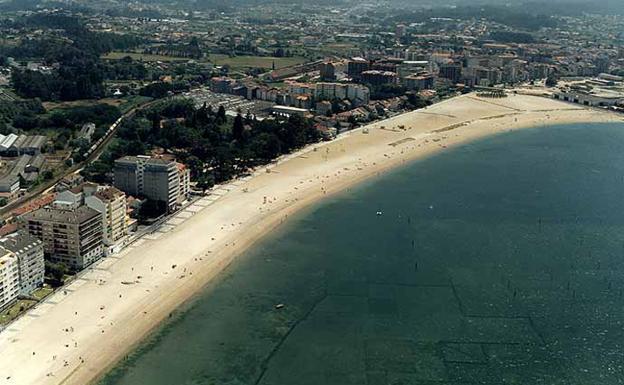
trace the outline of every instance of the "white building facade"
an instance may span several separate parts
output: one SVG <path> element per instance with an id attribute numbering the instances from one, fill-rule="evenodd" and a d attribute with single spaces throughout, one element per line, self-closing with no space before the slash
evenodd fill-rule
<path id="1" fill-rule="evenodd" d="M 1 250 L 0 257 L 0 309 L 3 309 L 10 305 L 17 300 L 20 291 L 19 276 L 19 265 L 16 255 L 7 250 Z"/>
<path id="2" fill-rule="evenodd" d="M 113 187 L 106 187 L 85 198 L 85 205 L 102 214 L 102 239 L 104 246 L 105 255 L 110 255 L 118 251 L 124 246 L 128 239 L 129 232 L 128 225 L 127 206 L 126 195 L 121 191 Z"/>
<path id="3" fill-rule="evenodd" d="M 18 259 L 19 285 L 19 294 L 24 295 L 29 295 L 34 291 L 43 285 L 45 272 L 44 249 L 43 242 L 24 231 L 19 231 L 8 235 L 0 240 L 0 250 L 11 252 Z"/>

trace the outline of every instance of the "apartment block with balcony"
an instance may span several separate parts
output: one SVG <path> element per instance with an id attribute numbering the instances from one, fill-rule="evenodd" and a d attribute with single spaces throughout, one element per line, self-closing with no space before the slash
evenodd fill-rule
<path id="1" fill-rule="evenodd" d="M 17 300 L 20 291 L 19 278 L 19 264 L 17 258 L 14 253 L 13 253 L 5 249 L 0 251 L 0 309 L 3 309 L 9 306 Z"/>
<path id="2" fill-rule="evenodd" d="M 43 285 L 44 281 L 45 268 L 43 243 L 44 242 L 22 230 L 10 234 L 0 239 L 0 249 L 3 254 L 6 249 L 15 255 L 18 261 L 19 271 L 19 294 L 24 295 L 28 295 Z"/>
<path id="3" fill-rule="evenodd" d="M 187 200 L 190 193 L 190 185 L 191 179 L 190 170 L 185 164 L 181 163 L 177 163 L 178 172 L 179 176 L 179 180 L 178 203 L 180 205 L 184 203 Z"/>
<path id="4" fill-rule="evenodd" d="M 114 186 L 125 193 L 136 196 L 142 196 L 152 200 L 165 202 L 169 212 L 174 211 L 177 206 L 180 186 L 180 182 L 177 164 L 175 161 L 145 156 L 126 156 L 115 161 L 114 174 Z"/>
<path id="5" fill-rule="evenodd" d="M 46 207 L 23 215 L 19 220 L 21 229 L 42 240 L 44 245 L 44 250 L 46 258 L 55 263 L 62 263 L 74 271 L 79 271 L 90 265 L 101 258 L 103 254 L 102 229 L 102 214 L 85 205 L 74 209 L 67 210 L 51 207 Z"/>
<path id="6" fill-rule="evenodd" d="M 114 253 L 124 246 L 128 238 L 129 232 L 128 226 L 127 205 L 126 195 L 121 191 L 114 187 L 103 187 L 85 198 L 85 205 L 100 213 L 102 221 L 102 237 L 105 255 L 109 255 Z"/>

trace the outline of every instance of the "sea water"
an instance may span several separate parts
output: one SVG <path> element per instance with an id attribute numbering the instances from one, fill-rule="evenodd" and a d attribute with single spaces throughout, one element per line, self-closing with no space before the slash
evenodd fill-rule
<path id="1" fill-rule="evenodd" d="M 624 384 L 624 124 L 595 124 L 546 127 L 509 132 L 451 149 L 366 182 L 303 211 L 242 256 L 197 298 L 185 307 L 102 380 L 102 385 L 261 385 L 556 384 Z"/>

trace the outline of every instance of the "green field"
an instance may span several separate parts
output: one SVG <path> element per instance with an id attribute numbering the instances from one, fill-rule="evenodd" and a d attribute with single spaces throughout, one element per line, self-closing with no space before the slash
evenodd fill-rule
<path id="1" fill-rule="evenodd" d="M 47 111 L 61 110 L 79 107 L 84 107 L 93 106 L 99 104 L 107 104 L 119 107 L 122 113 L 124 113 L 131 109 L 151 100 L 151 98 L 137 95 L 132 95 L 121 98 L 105 98 L 97 100 L 95 99 L 82 100 L 65 102 L 44 102 L 43 104 Z"/>
<path id="2" fill-rule="evenodd" d="M 38 301 L 30 300 L 18 300 L 16 303 L 0 312 L 0 325 L 6 324 L 10 322 L 22 314 L 26 311 L 34 306 Z M 54 291 L 48 287 L 43 287 L 32 293 L 32 297 L 40 301 L 52 293 Z"/>
<path id="3" fill-rule="evenodd" d="M 255 56 L 237 56 L 233 57 L 223 54 L 210 54 L 207 60 L 218 66 L 228 65 L 234 69 L 255 68 L 263 68 L 270 69 L 275 63 L 275 68 L 277 69 L 305 63 L 307 59 L 303 57 L 277 57 Z M 185 62 L 192 59 L 186 58 L 169 56 L 122 52 L 114 51 L 102 56 L 103 59 L 110 60 L 119 60 L 128 56 L 135 60 L 139 60 L 147 62 L 153 62 L 157 61 L 166 62 Z"/>
<path id="4" fill-rule="evenodd" d="M 210 54 L 208 58 L 210 61 L 219 66 L 228 65 L 234 68 L 265 68 L 270 69 L 275 62 L 275 68 L 277 69 L 301 64 L 306 62 L 306 58 L 300 57 L 273 57 L 251 56 L 241 56 L 229 57 L 228 55 L 218 54 Z"/>
<path id="5" fill-rule="evenodd" d="M 102 56 L 103 59 L 112 60 L 119 60 L 125 57 L 130 57 L 135 60 L 139 60 L 147 62 L 153 62 L 157 61 L 166 62 L 172 62 L 181 61 L 185 62 L 192 59 L 187 58 L 170 56 L 158 55 L 147 54 L 132 52 L 133 53 L 124 52 L 120 52 L 114 51 Z"/>

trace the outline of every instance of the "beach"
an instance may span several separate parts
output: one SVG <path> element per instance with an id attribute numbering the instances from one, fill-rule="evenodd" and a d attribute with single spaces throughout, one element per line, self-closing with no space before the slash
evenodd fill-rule
<path id="1" fill-rule="evenodd" d="M 275 165 L 259 170 L 252 176 L 215 189 L 214 195 L 203 199 L 168 221 L 160 231 L 136 243 L 119 255 L 108 258 L 83 274 L 65 289 L 58 292 L 0 333 L 0 384 L 84 384 L 94 380 L 120 359 L 181 304 L 199 291 L 238 255 L 297 211 L 328 195 L 341 191 L 358 182 L 400 165 L 482 137 L 517 129 L 555 124 L 623 121 L 621 116 L 534 96 L 514 95 L 501 99 L 481 99 L 471 94 L 448 100 L 425 109 L 412 112 L 350 132 L 331 142 L 317 144 L 287 157 Z"/>

